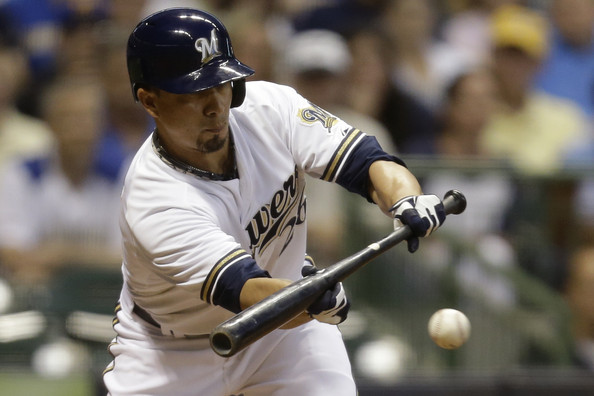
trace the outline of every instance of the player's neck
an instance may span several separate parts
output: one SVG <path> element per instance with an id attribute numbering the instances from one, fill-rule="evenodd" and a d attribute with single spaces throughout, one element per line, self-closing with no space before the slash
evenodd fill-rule
<path id="1" fill-rule="evenodd" d="M 213 152 L 205 153 L 195 157 L 193 163 L 190 165 L 218 174 L 228 174 L 232 172 L 235 166 L 235 156 L 231 149 L 230 139 L 227 139 L 223 147 L 219 150 Z"/>
<path id="2" fill-rule="evenodd" d="M 183 158 L 178 155 L 173 155 L 162 145 L 160 140 L 156 131 L 153 135 L 153 146 L 158 156 L 166 163 L 173 168 L 182 172 L 193 174 L 200 177 L 208 178 L 214 180 L 230 180 L 238 177 L 235 157 L 234 142 L 231 134 L 221 149 L 214 152 L 198 155 L 194 155 L 189 158 Z"/>

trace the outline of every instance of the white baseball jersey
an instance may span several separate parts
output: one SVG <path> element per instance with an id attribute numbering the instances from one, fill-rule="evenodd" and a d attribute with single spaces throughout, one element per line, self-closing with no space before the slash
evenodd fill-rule
<path id="1" fill-rule="evenodd" d="M 161 154 L 155 135 L 146 141 L 131 163 L 123 188 L 121 226 L 124 249 L 123 275 L 124 281 L 119 310 L 114 328 L 119 335 L 115 343 L 181 351 L 209 349 L 207 338 L 213 328 L 234 314 L 218 304 L 237 308 L 239 292 L 249 274 L 265 269 L 272 277 L 298 280 L 304 263 L 306 248 L 306 202 L 304 192 L 304 173 L 332 182 L 345 178 L 341 184 L 353 191 L 363 191 L 366 185 L 356 181 L 366 179 L 370 158 L 392 158 L 381 151 L 375 140 L 304 99 L 291 88 L 265 82 L 248 82 L 246 99 L 241 107 L 231 109 L 229 123 L 234 146 L 238 177 L 225 180 L 215 177 L 202 177 L 177 166 Z M 160 325 L 160 331 L 143 325 L 131 314 L 133 304 L 140 306 Z M 118 345 L 111 346 L 117 367 Z M 337 355 L 346 358 L 344 351 L 338 351 Z"/>
<path id="2" fill-rule="evenodd" d="M 231 110 L 229 123 L 234 143 L 239 177 L 231 180 L 216 180 L 182 172 L 158 156 L 152 137 L 146 141 L 131 164 L 124 186 L 121 225 L 124 242 L 124 262 L 125 294 L 129 293 L 132 300 L 151 314 L 161 326 L 163 333 L 178 337 L 208 334 L 217 325 L 233 314 L 227 310 L 212 304 L 222 276 L 236 264 L 251 257 L 274 278 L 299 279 L 306 249 L 304 172 L 331 181 L 335 180 L 351 151 L 365 137 L 364 133 L 346 124 L 305 100 L 290 88 L 262 82 L 248 83 L 246 100 L 240 108 Z"/>

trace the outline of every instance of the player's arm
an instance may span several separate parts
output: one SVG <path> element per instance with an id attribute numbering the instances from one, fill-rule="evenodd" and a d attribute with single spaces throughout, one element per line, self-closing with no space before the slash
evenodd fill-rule
<path id="1" fill-rule="evenodd" d="M 313 318 L 321 322 L 336 325 L 342 323 L 347 317 L 350 307 L 350 303 L 346 295 L 342 282 L 338 282 L 332 287 L 327 290 L 303 312 L 285 325 L 281 327 L 285 329 L 295 327 L 307 322 Z M 288 280 L 275 278 L 254 278 L 246 281 L 242 289 L 240 296 L 240 300 L 241 308 L 244 309 L 262 300 L 272 294 L 293 282 Z M 318 270 L 310 256 L 306 256 L 302 270 L 302 275 L 305 277 L 316 274 Z"/>
<path id="2" fill-rule="evenodd" d="M 276 278 L 253 278 L 247 280 L 241 290 L 240 297 L 240 305 L 243 310 L 254 304 L 262 300 L 277 291 L 292 283 L 288 280 Z M 302 312 L 301 314 L 280 328 L 286 329 L 296 327 L 311 320 L 311 317 L 306 312 Z"/>
<path id="3" fill-rule="evenodd" d="M 372 163 L 369 168 L 369 176 L 368 193 L 371 198 L 385 214 L 392 217 L 390 210 L 394 204 L 404 197 L 414 195 L 422 195 L 421 187 L 416 177 L 405 167 L 395 162 L 379 160 Z"/>
<path id="4" fill-rule="evenodd" d="M 413 236 L 407 240 L 409 252 L 414 253 L 419 247 L 419 237 L 428 236 L 445 221 L 445 212 L 442 201 L 435 195 L 424 195 L 417 179 L 407 168 L 395 162 L 379 160 L 372 163 L 369 168 L 368 195 L 380 208 L 385 213 L 394 217 L 394 229 L 407 224 L 413 232 Z"/>
<path id="5" fill-rule="evenodd" d="M 424 195 L 417 179 L 406 167 L 403 161 L 398 158 L 383 151 L 374 137 L 366 136 L 356 145 L 348 156 L 337 160 L 341 166 L 341 170 L 335 181 L 342 186 L 365 197 L 370 201 L 376 203 L 384 213 L 392 215 L 395 220 L 394 224 L 395 228 L 405 225 L 409 225 L 414 235 L 408 241 L 409 252 L 414 252 L 418 247 L 418 237 L 427 236 L 441 225 L 445 219 L 445 212 L 441 201 L 436 195 Z"/>
<path id="6" fill-rule="evenodd" d="M 234 249 L 218 261 L 206 278 L 201 291 L 201 297 L 205 302 L 222 307 L 234 313 L 238 313 L 292 283 L 290 280 L 271 277 L 268 272 L 260 268 L 254 259 L 243 249 Z M 282 327 L 289 328 L 298 326 L 314 318 L 320 321 L 332 324 L 338 324 L 344 320 L 348 312 L 348 301 L 341 284 L 337 284 L 325 293 L 304 312 Z M 315 268 L 307 258 L 304 263 L 309 268 Z M 309 271 L 304 276 L 313 272 Z"/>

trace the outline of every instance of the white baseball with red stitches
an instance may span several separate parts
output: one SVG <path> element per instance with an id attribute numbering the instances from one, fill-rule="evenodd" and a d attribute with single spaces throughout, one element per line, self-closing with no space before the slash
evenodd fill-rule
<path id="1" fill-rule="evenodd" d="M 454 309 L 449 308 L 445 308 L 439 310 L 432 315 L 428 323 L 428 331 L 431 338 L 439 347 L 446 349 L 456 349 L 463 345 L 469 338 L 471 331 L 471 325 L 469 320 L 464 313 Z"/>

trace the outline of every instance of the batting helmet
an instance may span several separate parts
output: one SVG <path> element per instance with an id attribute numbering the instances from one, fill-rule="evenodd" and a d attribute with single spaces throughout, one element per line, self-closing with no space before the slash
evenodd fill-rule
<path id="1" fill-rule="evenodd" d="M 140 86 L 152 86 L 171 93 L 180 94 L 192 93 L 211 88 L 232 81 L 233 93 L 232 108 L 241 105 L 245 96 L 245 78 L 253 74 L 253 70 L 236 59 L 233 52 L 229 35 L 224 25 L 214 16 L 206 12 L 189 8 L 170 8 L 155 13 L 145 18 L 138 24 L 130 35 L 127 48 L 127 66 L 134 97 L 138 102 L 137 91 Z"/>

